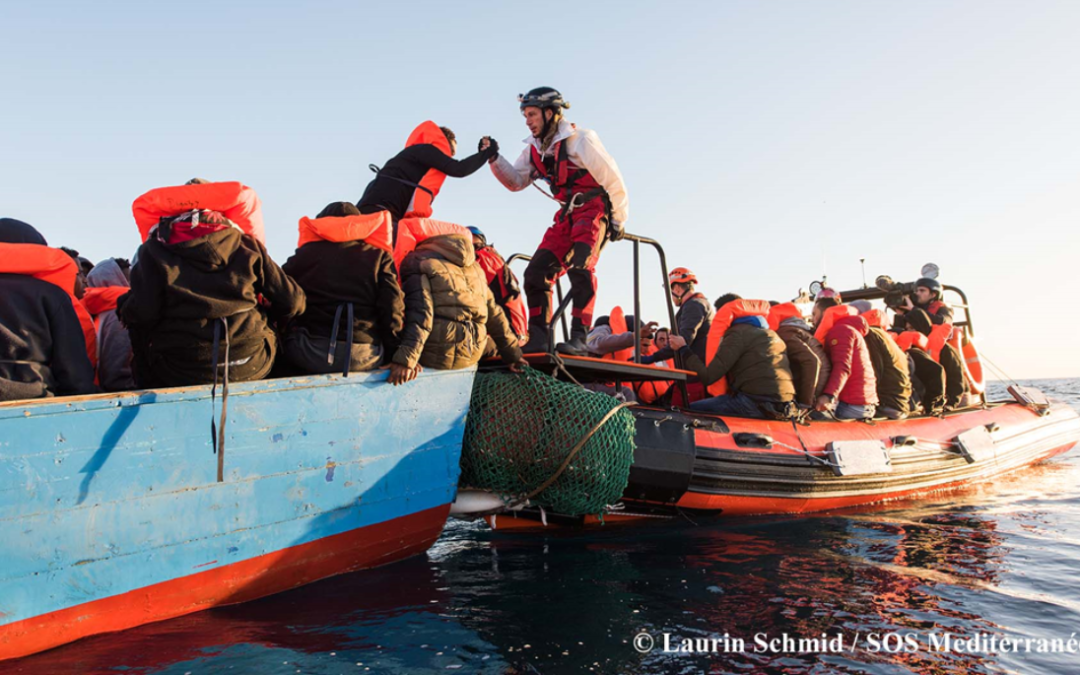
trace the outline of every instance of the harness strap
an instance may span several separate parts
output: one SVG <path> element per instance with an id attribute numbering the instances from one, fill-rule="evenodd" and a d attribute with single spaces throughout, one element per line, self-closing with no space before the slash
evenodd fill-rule
<path id="1" fill-rule="evenodd" d="M 369 164 L 369 169 L 376 174 L 377 178 L 387 178 L 422 190 L 430 195 L 434 199 L 436 194 L 430 189 L 422 185 L 400 178 L 383 173 L 381 171 L 380 167 L 374 164 Z"/>
<path id="2" fill-rule="evenodd" d="M 351 368 L 351 348 L 353 345 L 354 307 L 352 302 L 341 303 L 336 307 L 327 357 L 327 361 L 329 365 L 333 364 L 335 360 L 340 322 L 343 308 L 347 308 L 347 325 L 349 336 L 344 361 L 343 376 L 347 378 Z"/>
<path id="3" fill-rule="evenodd" d="M 339 325 L 343 307 L 345 303 L 342 303 L 337 306 L 334 317 L 327 356 L 327 362 L 329 366 L 334 363 L 338 338 Z M 351 322 L 350 324 L 350 333 L 351 331 Z"/>
<path id="4" fill-rule="evenodd" d="M 227 418 L 228 379 L 230 356 L 229 358 L 230 345 L 227 319 L 223 317 L 214 321 L 214 331 L 212 353 L 213 382 L 211 391 L 212 409 L 211 428 L 213 452 L 217 455 L 217 481 L 223 483 L 225 439 L 225 430 Z M 213 414 L 215 403 L 218 378 L 219 349 L 222 327 L 224 327 L 224 338 L 225 342 L 222 405 L 220 420 L 220 425 L 218 425 Z"/>
<path id="5" fill-rule="evenodd" d="M 354 308 L 352 302 L 347 303 L 347 321 L 349 336 L 344 360 L 343 377 L 348 377 L 351 367 L 351 348 L 353 343 Z"/>

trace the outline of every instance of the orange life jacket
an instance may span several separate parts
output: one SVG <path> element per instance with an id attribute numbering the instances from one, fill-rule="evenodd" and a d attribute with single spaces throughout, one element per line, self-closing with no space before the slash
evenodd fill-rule
<path id="1" fill-rule="evenodd" d="M 86 289 L 82 302 L 91 316 L 96 320 L 98 316 L 104 312 L 116 309 L 118 298 L 130 291 L 130 287 L 120 286 L 109 286 L 107 287 L 91 287 Z"/>
<path id="2" fill-rule="evenodd" d="M 64 251 L 37 244 L 18 244 L 0 243 L 0 273 L 7 273 L 25 275 L 47 282 L 63 290 L 70 298 L 82 330 L 89 360 L 96 370 L 97 354 L 95 325 L 87 309 L 74 295 L 75 285 L 78 269 L 74 260 Z"/>
<path id="3" fill-rule="evenodd" d="M 930 354 L 935 361 L 940 363 L 940 357 L 942 349 L 949 341 L 953 332 L 953 326 L 950 324 L 937 324 L 932 326 L 930 334 L 928 337 L 928 350 Z"/>
<path id="4" fill-rule="evenodd" d="M 609 324 L 613 335 L 623 334 L 629 331 L 624 312 L 620 306 L 616 306 L 611 311 Z M 634 355 L 633 347 L 623 349 L 600 356 L 604 359 L 625 362 L 631 360 Z"/>
<path id="5" fill-rule="evenodd" d="M 639 401 L 646 403 L 653 403 L 665 394 L 674 383 L 670 381 L 648 381 L 634 383 L 632 387 Z M 613 334 L 621 334 L 629 331 L 624 312 L 620 306 L 616 306 L 611 312 L 609 324 Z M 603 359 L 627 362 L 633 358 L 633 347 L 602 355 Z M 643 349 L 643 355 L 651 355 L 658 351 L 653 343 Z M 651 364 L 657 367 L 666 367 L 664 362 Z"/>
<path id="6" fill-rule="evenodd" d="M 426 189 L 416 188 L 404 215 L 403 218 L 430 218 L 433 212 L 432 202 L 439 192 L 446 177 L 445 173 L 430 168 L 421 179 L 418 184 Z M 414 129 L 407 140 L 405 148 L 420 144 L 432 144 L 449 157 L 451 153 L 451 147 L 443 131 L 433 121 L 425 121 Z"/>
<path id="7" fill-rule="evenodd" d="M 338 217 L 328 217 L 312 219 L 305 217 L 300 219 L 298 226 L 299 232 L 298 249 L 307 243 L 317 241 L 327 241 L 340 243 L 354 241 L 363 241 L 393 255 L 393 227 L 391 215 L 385 210 L 373 214 Z"/>
<path id="8" fill-rule="evenodd" d="M 818 341 L 824 345 L 826 336 L 838 319 L 847 316 L 854 316 L 858 314 L 857 310 L 849 305 L 842 304 L 836 306 L 830 307 L 825 310 L 820 323 L 815 330 L 814 336 Z"/>
<path id="9" fill-rule="evenodd" d="M 173 217 L 197 209 L 219 212 L 245 232 L 265 244 L 265 234 L 260 200 L 253 189 L 238 182 L 218 182 L 212 183 L 164 187 L 151 190 L 137 198 L 132 206 L 133 214 L 144 243 L 148 239 L 151 229 L 157 225 L 161 218 Z"/>
<path id="10" fill-rule="evenodd" d="M 793 318 L 802 318 L 802 313 L 796 304 L 790 302 L 776 305 L 771 308 L 768 317 L 769 328 L 775 332 L 783 321 Z"/>
<path id="11" fill-rule="evenodd" d="M 906 353 L 913 347 L 925 351 L 928 349 L 928 340 L 926 336 L 917 331 L 904 331 L 898 335 L 891 333 L 889 335 L 895 335 L 895 339 L 899 347 Z"/>
<path id="12" fill-rule="evenodd" d="M 419 242 L 431 237 L 448 234 L 463 234 L 472 242 L 472 233 L 464 226 L 452 223 L 425 218 L 404 218 L 399 221 L 398 226 L 397 240 L 394 246 L 394 260 L 398 270 L 407 255 L 414 250 Z"/>
<path id="13" fill-rule="evenodd" d="M 706 354 L 709 358 L 706 367 L 717 355 L 724 335 L 736 319 L 748 316 L 757 316 L 768 317 L 771 309 L 769 303 L 763 300 L 744 300 L 740 299 L 729 302 L 719 309 L 713 319 L 707 338 Z M 727 378 L 723 377 L 706 387 L 708 392 L 713 397 L 726 394 L 728 389 Z"/>
<path id="14" fill-rule="evenodd" d="M 861 314 L 870 327 L 875 327 L 883 329 L 887 329 L 887 317 L 883 311 L 875 308 Z"/>

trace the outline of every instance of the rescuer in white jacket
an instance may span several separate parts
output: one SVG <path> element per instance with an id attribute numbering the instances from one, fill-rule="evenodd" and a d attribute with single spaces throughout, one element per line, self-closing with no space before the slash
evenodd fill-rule
<path id="1" fill-rule="evenodd" d="M 628 215 L 628 197 L 621 173 L 595 132 L 577 127 L 564 119 L 561 112 L 570 106 L 554 88 L 539 87 L 519 97 L 520 107 L 531 134 L 525 141 L 527 147 L 513 164 L 498 155 L 489 160 L 493 173 L 502 184 L 512 191 L 522 191 L 538 178 L 545 179 L 560 207 L 524 274 L 524 287 L 529 307 L 529 341 L 524 348 L 525 354 L 549 351 L 547 328 L 552 316 L 552 285 L 564 271 L 571 281 L 572 327 L 570 343 L 559 344 L 559 352 L 587 355 L 586 339 L 592 320 L 596 289 L 595 264 L 606 239 L 618 240 L 622 235 Z M 484 150 L 490 141 L 484 138 L 480 148 Z"/>

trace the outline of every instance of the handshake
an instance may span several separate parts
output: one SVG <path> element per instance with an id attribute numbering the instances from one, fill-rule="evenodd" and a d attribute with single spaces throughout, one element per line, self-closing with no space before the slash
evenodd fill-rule
<path id="1" fill-rule="evenodd" d="M 488 151 L 490 154 L 488 159 L 489 163 L 495 160 L 499 152 L 499 146 L 496 140 L 489 136 L 485 136 L 480 139 L 478 146 L 478 152 L 483 152 Z"/>

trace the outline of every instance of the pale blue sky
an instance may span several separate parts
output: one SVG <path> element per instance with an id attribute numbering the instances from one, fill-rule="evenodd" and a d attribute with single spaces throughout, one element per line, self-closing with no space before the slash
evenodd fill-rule
<path id="1" fill-rule="evenodd" d="M 913 278 L 926 260 L 940 264 L 943 281 L 962 286 L 973 300 L 981 349 L 1014 377 L 1080 376 L 1074 267 L 1080 250 L 1080 2 L 1023 1 L 799 2 L 598 3 L 340 2 L 0 3 L 0 213 L 34 223 L 54 245 L 68 244 L 94 259 L 131 254 L 139 241 L 129 205 L 143 191 L 197 176 L 246 182 L 263 200 L 270 252 L 282 263 L 295 247 L 297 220 L 333 200 L 356 200 L 371 176 L 366 167 L 394 155 L 416 123 L 428 119 L 453 127 L 465 151 L 491 133 L 513 159 L 526 133 L 514 97 L 534 85 L 556 86 L 573 104 L 567 118 L 596 130 L 624 173 L 632 205 L 628 230 L 662 240 L 671 264 L 692 267 L 710 299 L 730 289 L 748 297 L 787 300 L 825 269 L 840 288 L 860 285 L 859 257 L 866 257 L 868 274 Z M 448 180 L 434 207 L 437 218 L 481 227 L 504 253 L 533 251 L 550 221 L 553 204 L 534 190 L 510 194 L 484 169 L 466 180 Z M 598 314 L 630 302 L 630 245 L 610 245 L 601 258 Z M 662 313 L 655 273 L 651 268 L 649 314 Z"/>

